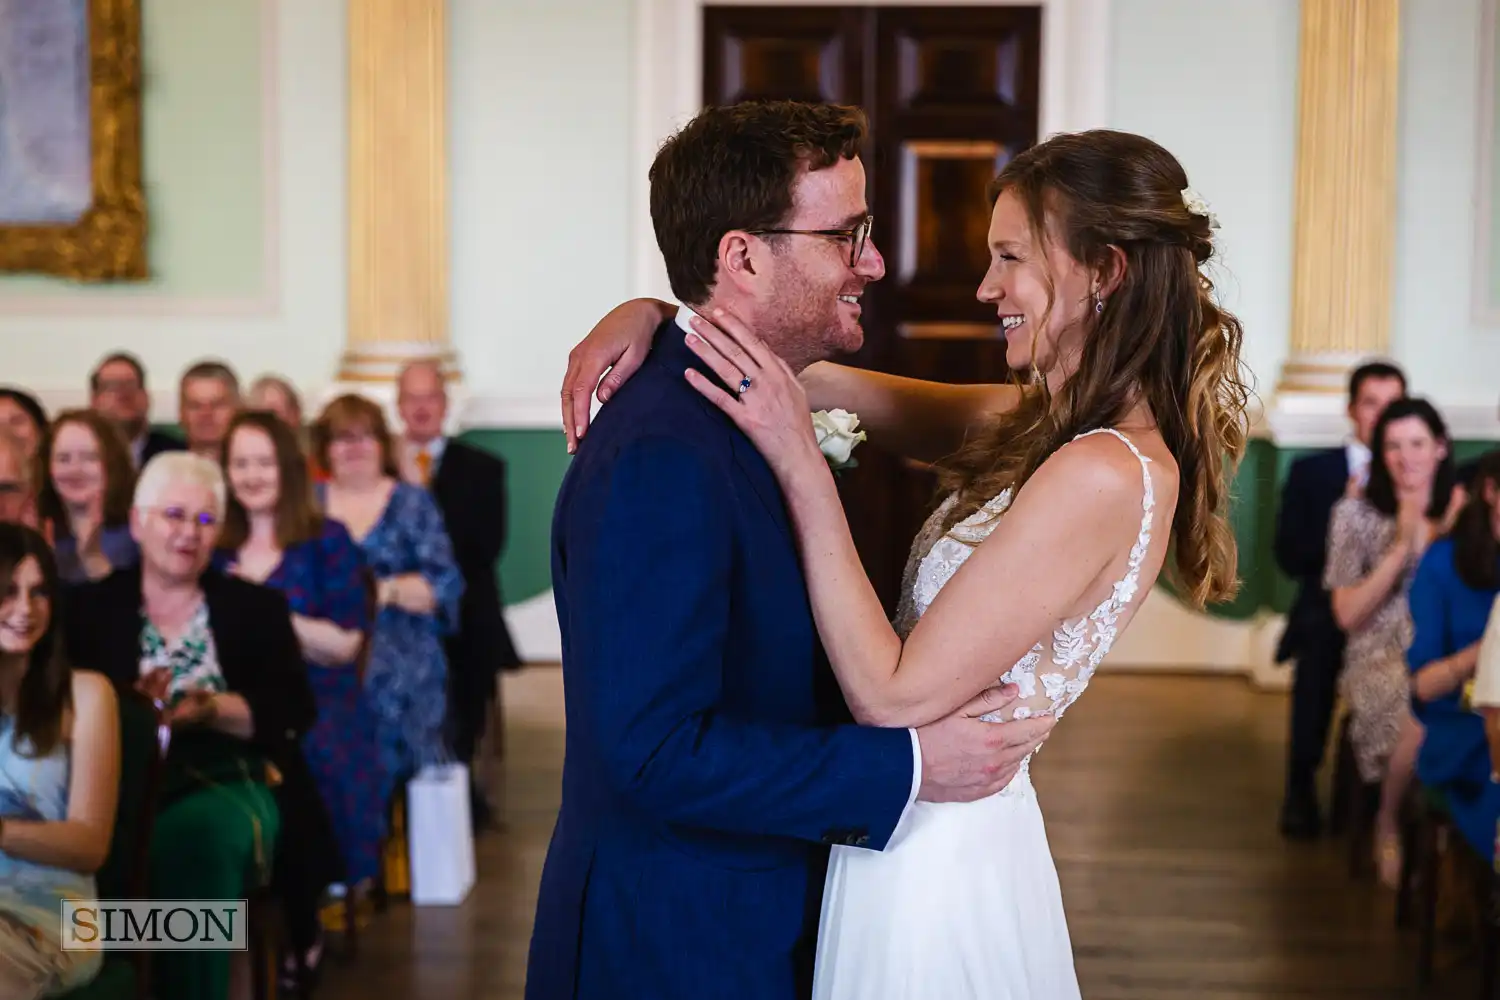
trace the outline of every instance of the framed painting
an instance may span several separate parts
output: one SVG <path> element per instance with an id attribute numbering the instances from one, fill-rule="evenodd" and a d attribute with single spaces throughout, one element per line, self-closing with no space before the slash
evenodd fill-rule
<path id="1" fill-rule="evenodd" d="M 145 204 L 141 170 L 140 0 L 0 0 L 0 272 L 46 274 L 84 282 L 141 280 L 147 277 Z"/>
<path id="2" fill-rule="evenodd" d="M 1500 326 L 1500 75 L 1497 71 L 1497 59 L 1500 55 L 1500 3 L 1495 0 L 1483 0 L 1480 37 L 1480 87 L 1477 104 L 1478 118 L 1476 132 L 1477 147 L 1475 205 L 1475 257 L 1472 312 L 1474 320 L 1484 325 Z"/>

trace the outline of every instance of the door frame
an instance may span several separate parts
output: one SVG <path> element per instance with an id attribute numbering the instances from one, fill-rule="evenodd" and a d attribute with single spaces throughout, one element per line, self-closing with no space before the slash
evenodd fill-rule
<path id="1" fill-rule="evenodd" d="M 631 132 L 632 203 L 630 209 L 631 295 L 672 299 L 650 220 L 647 172 L 661 142 L 700 109 L 702 89 L 702 9 L 709 0 L 636 0 L 633 47 L 635 53 Z M 721 0 L 747 6 L 1038 6 L 1042 8 L 1042 59 L 1039 104 L 1040 136 L 1103 126 L 1109 123 L 1113 0 Z"/>

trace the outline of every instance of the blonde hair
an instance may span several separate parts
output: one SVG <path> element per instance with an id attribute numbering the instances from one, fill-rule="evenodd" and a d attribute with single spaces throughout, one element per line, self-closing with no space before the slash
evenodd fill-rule
<path id="1" fill-rule="evenodd" d="M 264 374 L 257 378 L 250 386 L 246 394 L 247 400 L 255 400 L 267 389 L 275 389 L 281 392 L 300 419 L 304 416 L 304 410 L 300 396 L 290 381 L 278 375 L 272 374 Z"/>
<path id="2" fill-rule="evenodd" d="M 200 487 L 210 491 L 214 498 L 216 514 L 224 515 L 226 500 L 226 487 L 224 477 L 219 465 L 209 459 L 188 451 L 170 451 L 156 455 L 143 468 L 137 481 L 133 502 L 133 509 L 143 509 L 157 505 L 162 494 L 173 485 L 184 484 Z"/>

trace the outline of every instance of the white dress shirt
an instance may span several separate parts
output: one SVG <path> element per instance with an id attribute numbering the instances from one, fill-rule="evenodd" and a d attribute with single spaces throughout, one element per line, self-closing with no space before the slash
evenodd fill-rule
<path id="1" fill-rule="evenodd" d="M 1361 487 L 1367 487 L 1372 456 L 1369 446 L 1355 439 L 1350 439 L 1345 446 L 1346 460 L 1350 475 L 1358 478 Z"/>

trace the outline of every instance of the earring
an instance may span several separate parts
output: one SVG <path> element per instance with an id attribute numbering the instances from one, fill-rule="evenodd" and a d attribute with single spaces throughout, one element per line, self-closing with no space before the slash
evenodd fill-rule
<path id="1" fill-rule="evenodd" d="M 1104 301 L 1099 296 L 1096 290 L 1094 297 L 1094 311 L 1096 315 L 1101 315 L 1104 310 Z"/>

